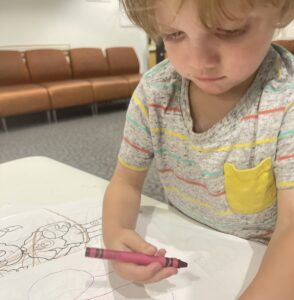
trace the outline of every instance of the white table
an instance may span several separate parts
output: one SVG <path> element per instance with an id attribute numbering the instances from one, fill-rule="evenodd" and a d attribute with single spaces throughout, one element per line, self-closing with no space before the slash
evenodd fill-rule
<path id="1" fill-rule="evenodd" d="M 252 279 L 257 270 L 265 250 L 265 246 L 220 233 L 201 227 L 165 204 L 143 195 L 142 200 L 142 211 L 139 220 L 145 227 L 147 239 L 156 244 L 160 243 L 168 249 L 168 253 L 173 253 L 177 256 L 183 257 L 189 261 L 190 269 L 183 270 L 168 283 L 161 283 L 148 291 L 142 287 L 144 293 L 137 298 L 133 295 L 127 295 L 118 289 L 109 299 L 160 299 L 193 299 L 210 300 L 223 299 L 228 300 L 236 298 L 240 291 L 244 289 Z M 96 200 L 101 204 L 107 181 L 46 157 L 30 157 L 0 164 L 0 219 L 13 214 L 27 212 L 38 207 L 53 205 L 60 203 L 71 205 L 82 200 Z M 168 292 L 164 294 L 155 294 L 162 288 L 161 284 L 168 286 Z M 133 287 L 129 289 L 129 293 L 142 293 Z M 6 279 L 0 277 L 0 289 Z M 88 299 L 84 293 L 85 298 L 73 298 L 81 300 Z M 178 278 L 179 282 L 171 283 Z M 19 298 L 10 298 L 14 300 Z"/>
<path id="2" fill-rule="evenodd" d="M 0 216 L 6 216 L 9 212 L 22 211 L 28 209 L 32 206 L 82 200 L 83 199 L 96 199 L 99 195 L 103 195 L 108 183 L 108 181 L 52 159 L 45 157 L 36 157 L 28 157 L 0 164 Z M 148 197 L 142 196 L 142 203 L 166 207 L 163 203 Z M 19 209 L 10 206 L 15 204 L 19 205 Z"/>

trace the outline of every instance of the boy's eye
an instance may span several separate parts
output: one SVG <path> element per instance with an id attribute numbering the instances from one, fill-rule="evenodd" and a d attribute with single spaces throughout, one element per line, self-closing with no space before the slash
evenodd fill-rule
<path id="1" fill-rule="evenodd" d="M 168 41 L 169 40 L 175 40 L 175 41 L 180 39 L 184 37 L 184 32 L 180 31 L 176 31 L 178 32 L 169 33 L 164 35 L 163 39 Z"/>
<path id="2" fill-rule="evenodd" d="M 246 28 L 243 28 L 239 29 L 230 30 L 220 29 L 216 29 L 215 34 L 222 37 L 227 38 L 231 38 L 238 37 L 242 35 L 246 32 Z"/>

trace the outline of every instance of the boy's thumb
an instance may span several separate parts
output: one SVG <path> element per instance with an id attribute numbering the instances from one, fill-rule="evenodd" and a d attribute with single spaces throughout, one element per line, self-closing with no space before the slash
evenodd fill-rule
<path id="1" fill-rule="evenodd" d="M 151 244 L 147 242 L 143 239 L 135 232 L 134 233 L 130 238 L 130 240 L 127 246 L 130 248 L 131 248 L 132 251 L 146 254 L 151 255 L 155 255 L 157 251 L 156 247 Z"/>

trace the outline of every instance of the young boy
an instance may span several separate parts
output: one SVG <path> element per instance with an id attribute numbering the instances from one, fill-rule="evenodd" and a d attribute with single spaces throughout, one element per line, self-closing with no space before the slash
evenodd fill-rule
<path id="1" fill-rule="evenodd" d="M 103 217 L 103 233 L 107 248 L 142 252 L 153 255 L 165 255 L 165 249 L 159 249 L 143 240 L 134 230 L 139 209 L 142 186 L 150 163 L 154 157 L 167 201 L 193 219 L 217 230 L 248 239 L 270 242 L 258 274 L 240 299 L 245 300 L 294 299 L 294 116 L 294 59 L 291 53 L 280 47 L 271 45 L 275 30 L 288 24 L 293 18 L 294 5 L 293 0 L 197 0 L 123 0 L 123 4 L 131 19 L 155 39 L 163 39 L 169 58 L 145 73 L 133 96 L 128 110 L 123 140 L 116 169 L 105 195 Z M 177 273 L 175 268 L 163 268 L 156 263 L 145 266 L 123 263 L 113 263 L 115 270 L 123 277 L 134 282 L 149 283 L 158 281 Z"/>

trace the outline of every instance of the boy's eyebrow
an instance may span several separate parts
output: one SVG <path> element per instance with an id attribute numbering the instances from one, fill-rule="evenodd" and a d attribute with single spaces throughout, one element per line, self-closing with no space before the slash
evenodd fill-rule
<path id="1" fill-rule="evenodd" d="M 165 32 L 170 32 L 179 31 L 179 29 L 177 29 L 169 25 L 165 24 L 160 24 L 159 22 L 158 26 L 159 24 L 159 31 L 160 33 Z"/>
<path id="2" fill-rule="evenodd" d="M 214 29 L 222 29 L 226 30 L 227 28 L 225 27 L 239 27 L 241 28 L 249 26 L 249 25 L 255 18 L 251 16 L 248 16 L 247 18 L 232 20 L 223 23 L 222 26 L 218 26 L 218 27 Z M 176 28 L 170 24 L 158 22 L 158 34 L 160 35 L 164 35 L 164 34 L 176 32 L 181 31 L 179 28 Z"/>

